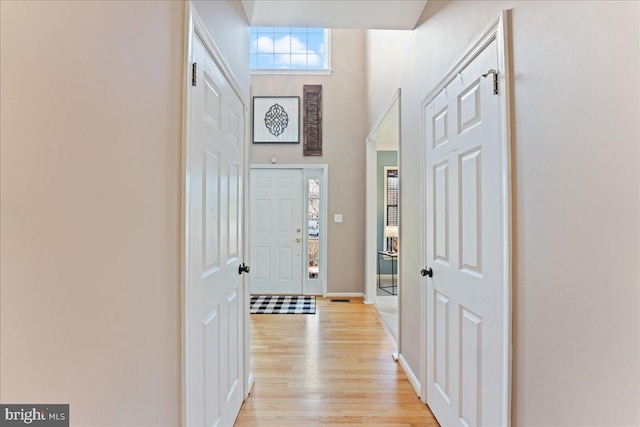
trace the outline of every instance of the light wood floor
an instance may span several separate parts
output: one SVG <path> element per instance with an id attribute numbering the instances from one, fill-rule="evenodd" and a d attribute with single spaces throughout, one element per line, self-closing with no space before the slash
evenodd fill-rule
<path id="1" fill-rule="evenodd" d="M 374 306 L 362 304 L 362 299 L 351 299 L 350 303 L 332 302 L 318 297 L 316 315 L 251 315 L 251 366 L 256 383 L 252 392 L 240 411 L 236 426 L 299 426 L 322 425 L 413 426 L 439 426 L 428 408 L 420 401 L 399 365 L 391 357 L 393 348 L 388 336 L 380 324 Z"/>

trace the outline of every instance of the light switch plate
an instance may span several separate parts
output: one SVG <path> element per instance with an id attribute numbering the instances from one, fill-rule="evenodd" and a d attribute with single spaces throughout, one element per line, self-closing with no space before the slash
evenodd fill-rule
<path id="1" fill-rule="evenodd" d="M 341 214 L 335 214 L 334 217 L 334 222 L 337 223 L 342 223 L 343 221 L 343 215 Z"/>

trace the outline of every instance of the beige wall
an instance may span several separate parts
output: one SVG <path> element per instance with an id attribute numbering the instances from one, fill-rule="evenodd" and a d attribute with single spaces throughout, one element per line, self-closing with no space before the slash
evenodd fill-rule
<path id="1" fill-rule="evenodd" d="M 181 421 L 181 335 L 180 266 L 182 106 L 185 29 L 185 4 L 178 1 L 128 2 L 19 2 L 1 1 L 0 6 L 1 128 L 0 341 L 0 400 L 4 403 L 70 403 L 72 425 L 179 425 Z M 206 22 L 212 25 L 228 22 L 249 33 L 235 2 L 216 2 L 217 14 Z M 224 53 L 248 50 L 248 36 L 218 41 Z M 248 92 L 248 66 L 236 57 L 231 65 Z"/>
<path id="2" fill-rule="evenodd" d="M 515 221 L 513 420 L 515 426 L 640 425 L 639 353 L 640 165 L 639 99 L 640 90 L 638 2 L 487 2 L 442 2 L 430 0 L 417 30 L 411 34 L 396 34 L 400 48 L 389 43 L 386 32 L 367 32 L 369 123 L 373 123 L 385 106 L 385 94 L 397 86 L 402 87 L 402 213 L 403 291 L 402 351 L 415 373 L 419 373 L 419 292 L 421 282 L 417 273 L 423 264 L 416 249 L 420 247 L 420 199 L 406 196 L 420 193 L 420 102 L 470 43 L 505 9 L 513 8 L 513 46 L 515 109 L 514 174 Z"/>
<path id="3" fill-rule="evenodd" d="M 301 144 L 289 145 L 251 144 L 250 163 L 270 163 L 274 154 L 279 164 L 329 164 L 328 232 L 327 236 L 328 250 L 328 292 L 364 292 L 364 282 L 362 273 L 364 269 L 365 166 L 364 151 L 367 132 L 366 100 L 364 74 L 364 30 L 332 30 L 332 55 L 333 73 L 328 76 L 298 75 L 255 75 L 251 77 L 251 96 L 300 96 L 302 101 L 303 84 L 323 84 L 323 157 L 303 157 Z M 343 214 L 343 223 L 333 223 L 333 216 L 337 213 Z"/>

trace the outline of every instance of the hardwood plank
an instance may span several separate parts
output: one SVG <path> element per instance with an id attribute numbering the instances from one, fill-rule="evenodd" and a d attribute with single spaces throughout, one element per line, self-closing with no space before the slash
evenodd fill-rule
<path id="1" fill-rule="evenodd" d="M 439 426 L 426 405 L 419 400 L 401 368 L 391 357 L 394 348 L 377 315 L 373 306 L 363 304 L 362 299 L 352 298 L 350 303 L 332 303 L 329 299 L 317 298 L 316 315 L 251 315 L 252 372 L 256 380 L 254 388 L 242 408 L 235 425 L 240 426 L 359 426 Z"/>

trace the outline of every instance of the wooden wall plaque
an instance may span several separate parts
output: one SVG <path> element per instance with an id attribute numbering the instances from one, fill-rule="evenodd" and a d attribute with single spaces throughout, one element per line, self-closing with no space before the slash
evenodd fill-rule
<path id="1" fill-rule="evenodd" d="M 303 156 L 322 156 L 322 85 L 304 85 L 303 90 Z"/>

